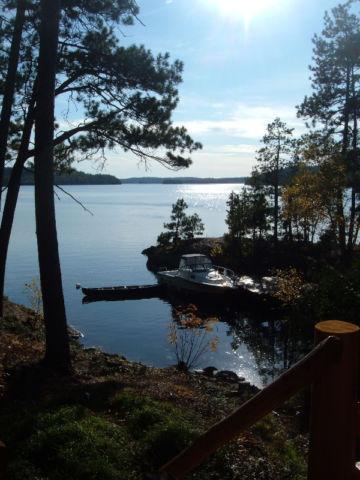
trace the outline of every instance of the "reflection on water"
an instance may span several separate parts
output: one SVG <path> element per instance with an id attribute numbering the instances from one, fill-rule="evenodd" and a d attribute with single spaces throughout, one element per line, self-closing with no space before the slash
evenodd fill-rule
<path id="1" fill-rule="evenodd" d="M 85 212 L 67 196 L 62 196 L 56 203 L 60 250 L 66 307 L 69 322 L 85 334 L 84 342 L 86 346 L 99 346 L 112 353 L 121 353 L 130 359 L 158 366 L 175 364 L 174 352 L 167 338 L 173 308 L 177 301 L 157 298 L 118 302 L 100 302 L 83 305 L 81 292 L 75 289 L 76 283 L 91 287 L 127 284 L 150 284 L 156 281 L 153 274 L 146 269 L 146 259 L 140 252 L 155 242 L 170 214 L 172 203 L 182 196 L 189 205 L 189 214 L 197 212 L 204 222 L 206 236 L 221 236 L 226 230 L 225 220 L 226 202 L 231 190 L 240 191 L 242 185 L 118 185 L 114 186 L 70 186 L 66 188 L 94 213 L 93 217 Z M 255 316 L 226 307 L 215 307 L 201 305 L 210 316 L 218 316 L 220 320 L 214 327 L 214 333 L 219 339 L 219 344 L 216 352 L 208 352 L 202 358 L 199 367 L 211 365 L 221 369 L 232 370 L 258 385 L 276 375 L 280 368 L 288 365 L 301 349 L 295 342 L 296 335 L 288 333 L 287 342 L 278 320 L 273 322 L 268 315 Z M 6 283 L 6 294 L 14 301 L 27 304 L 27 299 L 24 293 L 24 284 L 38 276 L 34 213 L 33 187 L 22 187 L 10 247 Z"/>
<path id="2" fill-rule="evenodd" d="M 180 197 L 184 198 L 188 205 L 194 208 L 205 208 L 209 210 L 218 211 L 224 213 L 224 207 L 231 191 L 233 190 L 237 191 L 240 190 L 239 185 L 227 185 L 219 184 L 217 185 L 187 185 L 179 186 L 177 190 Z"/>
<path id="3" fill-rule="evenodd" d="M 239 316 L 235 322 L 230 327 L 232 339 L 232 348 L 237 349 L 240 344 L 245 343 L 252 354 L 261 385 L 265 385 L 270 383 L 308 352 L 311 348 L 312 344 L 312 330 L 307 331 L 302 328 L 301 324 L 297 323 L 298 319 L 293 324 L 291 320 L 285 318 L 277 319 L 272 318 L 268 321 L 262 321 L 251 316 L 245 317 Z"/>

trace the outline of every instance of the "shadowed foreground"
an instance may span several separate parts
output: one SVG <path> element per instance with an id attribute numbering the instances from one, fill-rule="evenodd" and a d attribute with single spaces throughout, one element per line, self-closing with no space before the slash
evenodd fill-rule
<path id="1" fill-rule="evenodd" d="M 39 363 L 43 353 L 43 321 L 30 310 L 7 302 L 6 313 L 0 329 L 0 365 L 1 403 L 0 428 L 2 439 L 8 446 L 8 480 L 26 478 L 53 479 L 140 479 L 145 472 L 154 471 L 182 449 L 215 421 L 222 418 L 254 393 L 254 388 L 246 385 L 240 393 L 236 385 L 199 374 L 183 374 L 172 368 L 158 369 L 130 362 L 119 356 L 106 354 L 96 349 L 84 349 L 74 340 L 71 345 L 74 375 L 60 378 L 48 372 Z M 270 415 L 213 457 L 190 478 L 232 479 L 236 478 L 299 479 L 305 478 L 304 465 L 306 438 L 299 433 L 300 416 L 294 414 L 300 408 L 298 398 L 278 413 Z"/>

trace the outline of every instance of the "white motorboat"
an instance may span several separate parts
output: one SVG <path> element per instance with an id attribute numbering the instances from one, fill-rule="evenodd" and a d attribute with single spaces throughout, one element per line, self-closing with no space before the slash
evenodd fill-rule
<path id="1" fill-rule="evenodd" d="M 211 261 L 206 255 L 200 254 L 189 254 L 182 255 L 178 270 L 161 270 L 156 273 L 159 283 L 180 291 L 184 290 L 201 294 L 224 295 L 231 293 L 235 293 L 238 289 L 237 284 L 238 280 L 233 271 L 224 267 L 220 267 L 213 265 Z"/>

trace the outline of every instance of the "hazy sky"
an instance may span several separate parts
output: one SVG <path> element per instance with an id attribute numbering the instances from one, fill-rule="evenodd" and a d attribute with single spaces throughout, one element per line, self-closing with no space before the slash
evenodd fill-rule
<path id="1" fill-rule="evenodd" d="M 148 171 L 133 158 L 120 151 L 110 154 L 104 171 L 122 178 L 133 176 L 241 176 L 249 174 L 254 163 L 255 153 L 267 124 L 278 115 L 299 133 L 304 129 L 302 121 L 296 118 L 295 107 L 310 90 L 308 66 L 311 62 L 313 34 L 322 30 L 324 12 L 339 4 L 337 0 L 139 0 L 140 18 L 145 25 L 138 24 L 124 29 L 127 38 L 120 38 L 123 44 L 143 44 L 156 53 L 168 51 L 173 59 L 181 59 L 184 63 L 183 82 L 180 87 L 180 103 L 174 115 L 175 122 L 186 126 L 193 138 L 203 143 L 203 151 L 193 154 L 193 164 L 189 169 L 174 173 L 153 162 Z M 95 168 L 82 165 L 78 168 L 91 171 Z"/>

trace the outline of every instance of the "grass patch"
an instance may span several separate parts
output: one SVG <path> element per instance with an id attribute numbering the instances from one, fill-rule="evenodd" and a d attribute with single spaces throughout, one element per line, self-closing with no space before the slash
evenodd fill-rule
<path id="1" fill-rule="evenodd" d="M 156 470 L 162 465 L 179 453 L 194 440 L 198 433 L 187 423 L 180 420 L 174 420 L 166 420 L 155 426 L 145 435 L 139 447 L 139 448 L 144 460 L 145 467 L 151 468 L 152 467 Z"/>
<path id="2" fill-rule="evenodd" d="M 5 332 L 28 338 L 28 339 L 41 341 L 45 339 L 44 326 L 42 320 L 34 315 L 30 315 L 24 316 L 21 322 L 15 315 L 11 314 L 9 315 L 5 315 L 1 320 L 1 330 Z"/>
<path id="3" fill-rule="evenodd" d="M 306 476 L 307 470 L 305 446 L 288 437 L 284 427 L 278 418 L 270 414 L 255 424 L 251 430 L 258 438 L 261 445 L 262 454 L 267 456 L 277 473 L 277 478 L 287 480 L 303 480 Z"/>
<path id="4" fill-rule="evenodd" d="M 135 479 L 139 476 L 134 468 L 133 455 L 129 436 L 125 428 L 114 424 L 101 417 L 93 415 L 87 410 L 81 407 L 63 407 L 55 411 L 31 416 L 19 423 L 15 429 L 16 442 L 12 451 L 11 446 L 11 438 L 9 445 L 12 456 L 8 470 L 8 480 L 38 479 L 55 480 L 117 480 Z M 24 437 L 20 442 L 19 433 Z"/>
<path id="5" fill-rule="evenodd" d="M 126 390 L 114 396 L 111 407 L 126 416 L 126 422 L 129 433 L 136 439 L 137 445 L 138 457 L 142 459 L 144 469 L 156 469 L 186 447 L 200 432 L 193 425 L 199 425 L 200 419 L 191 419 L 180 410 L 172 405 L 165 402 L 159 402 L 147 397 L 138 395 L 134 392 Z"/>

